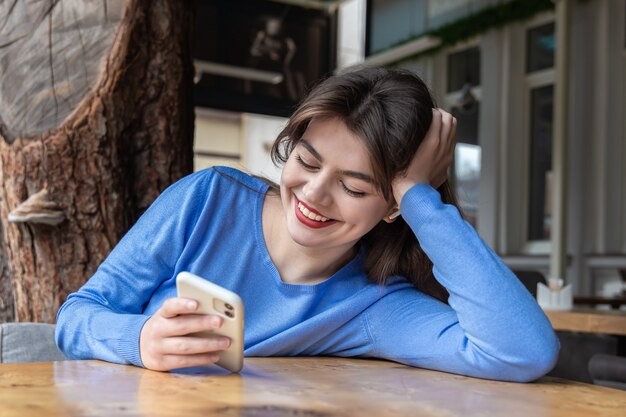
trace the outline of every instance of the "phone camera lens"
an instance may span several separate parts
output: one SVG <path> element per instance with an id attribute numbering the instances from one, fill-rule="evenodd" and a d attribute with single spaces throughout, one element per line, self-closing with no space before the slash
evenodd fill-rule
<path id="1" fill-rule="evenodd" d="M 225 315 L 230 318 L 233 318 L 234 316 L 234 314 L 230 311 L 225 311 Z"/>
<path id="2" fill-rule="evenodd" d="M 225 307 L 229 310 L 233 310 L 234 308 L 233 306 L 228 303 L 225 303 Z"/>

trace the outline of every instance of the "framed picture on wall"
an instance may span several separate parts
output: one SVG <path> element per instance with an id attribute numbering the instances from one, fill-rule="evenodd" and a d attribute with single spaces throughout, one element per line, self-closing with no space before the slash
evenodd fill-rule
<path id="1" fill-rule="evenodd" d="M 336 12 L 301 7 L 277 1 L 253 0 L 199 0 L 197 4 L 193 54 L 196 73 L 194 94 L 195 106 L 287 117 L 313 84 L 333 71 L 336 61 Z"/>

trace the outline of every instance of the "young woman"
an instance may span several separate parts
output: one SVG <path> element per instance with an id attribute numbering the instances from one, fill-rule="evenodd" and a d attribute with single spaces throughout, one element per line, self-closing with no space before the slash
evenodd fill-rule
<path id="1" fill-rule="evenodd" d="M 528 291 L 459 214 L 445 176 L 455 147 L 456 119 L 436 107 L 425 84 L 415 75 L 401 70 L 365 69 L 329 78 L 316 87 L 296 110 L 272 148 L 273 159 L 285 163 L 279 187 L 225 166 L 197 172 L 169 187 L 152 205 L 106 259 L 91 279 L 62 306 L 57 317 L 57 344 L 71 358 L 93 358 L 163 370 L 212 364 L 231 341 L 218 337 L 201 338 L 188 335 L 222 326 L 220 317 L 192 314 L 198 306 L 193 300 L 176 298 L 175 277 L 180 271 L 190 271 L 240 294 L 246 307 L 245 352 L 246 356 L 326 355 L 383 358 L 415 366 L 492 379 L 529 382 L 551 370 L 560 347 L 550 324 Z"/>

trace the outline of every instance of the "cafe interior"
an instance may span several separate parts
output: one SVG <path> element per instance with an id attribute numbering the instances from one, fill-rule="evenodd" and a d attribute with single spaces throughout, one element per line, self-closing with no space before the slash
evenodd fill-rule
<path id="1" fill-rule="evenodd" d="M 626 95 L 625 1 L 572 1 L 565 18 L 557 15 L 554 2 L 369 0 L 365 1 L 304 1 L 254 2 L 243 9 L 218 2 L 198 11 L 227 19 L 242 19 L 253 32 L 260 15 L 267 30 L 275 23 L 294 48 L 281 67 L 263 64 L 247 41 L 254 35 L 235 36 L 234 24 L 207 28 L 201 39 L 215 39 L 196 51 L 196 67 L 199 72 L 196 85 L 196 170 L 215 164 L 240 165 L 278 180 L 279 170 L 263 157 L 300 93 L 299 86 L 326 74 L 364 65 L 383 65 L 410 69 L 425 79 L 441 107 L 451 112 L 458 120 L 457 145 L 451 176 L 465 217 L 546 308 L 562 343 L 560 360 L 551 374 L 580 381 L 603 383 L 605 369 L 621 369 L 613 382 L 625 389 L 626 369 L 626 188 L 626 126 L 624 114 Z M 221 64 L 249 70 L 246 60 L 256 59 L 259 71 L 236 74 Z M 228 145 L 210 139 L 227 134 L 233 139 Z M 274 81 L 259 80 L 270 72 L 277 76 Z M 222 100 L 225 87 L 232 102 Z M 232 39 L 233 43 L 221 44 L 223 38 Z M 274 12 L 257 11 L 266 6 Z"/>
<path id="2" fill-rule="evenodd" d="M 197 2 L 193 60 L 195 73 L 193 91 L 195 114 L 194 170 L 217 165 L 229 165 L 278 180 L 280 172 L 269 160 L 269 147 L 294 107 L 316 79 L 371 64 L 409 69 L 425 79 L 439 105 L 458 119 L 457 146 L 449 175 L 465 218 L 513 271 L 546 312 L 561 342 L 559 361 L 549 376 L 626 391 L 626 132 L 626 0 L 563 0 L 549 1 L 493 0 L 209 0 Z M 18 330 L 16 322 L 1 324 L 2 362 L 63 359 L 52 342 L 51 327 Z"/>

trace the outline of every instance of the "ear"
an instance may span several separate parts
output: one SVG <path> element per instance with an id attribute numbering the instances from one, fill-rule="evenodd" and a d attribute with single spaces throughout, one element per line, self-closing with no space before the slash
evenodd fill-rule
<path id="1" fill-rule="evenodd" d="M 401 215 L 400 211 L 398 207 L 393 207 L 390 211 L 383 219 L 386 223 L 391 223 L 395 221 L 397 217 Z"/>

